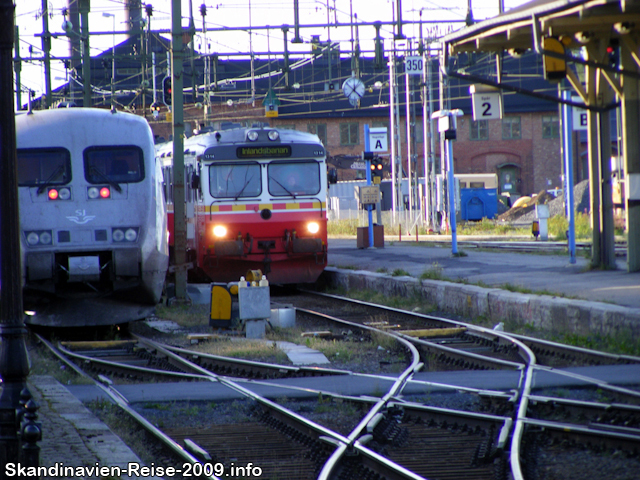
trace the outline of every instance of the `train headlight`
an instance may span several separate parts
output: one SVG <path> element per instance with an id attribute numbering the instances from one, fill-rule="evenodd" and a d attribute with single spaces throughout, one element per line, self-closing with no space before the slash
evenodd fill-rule
<path id="1" fill-rule="evenodd" d="M 214 236 L 218 237 L 219 238 L 225 237 L 227 233 L 227 228 L 221 225 L 218 225 L 214 226 L 213 231 Z"/>
<path id="2" fill-rule="evenodd" d="M 314 234 L 318 233 L 320 227 L 318 223 L 316 222 L 311 222 L 307 224 L 307 228 L 309 232 L 309 233 Z"/>
<path id="3" fill-rule="evenodd" d="M 134 242 L 137 238 L 138 234 L 136 230 L 132 228 L 130 228 L 125 231 L 125 239 L 130 242 Z"/>
<path id="4" fill-rule="evenodd" d="M 47 245 L 51 244 L 52 240 L 52 236 L 50 232 L 48 231 L 44 231 L 40 233 L 39 238 L 40 244 Z"/>
<path id="5" fill-rule="evenodd" d="M 39 231 L 25 231 L 26 239 L 27 243 L 31 246 L 40 245 L 52 245 L 52 231 L 48 230 L 41 230 Z"/>
<path id="6" fill-rule="evenodd" d="M 112 239 L 116 242 L 122 242 L 125 236 L 124 232 L 120 229 L 114 229 L 112 232 Z"/>
<path id="7" fill-rule="evenodd" d="M 96 187 L 89 187 L 87 191 L 88 197 L 90 199 L 94 199 L 98 198 L 99 194 L 99 189 Z"/>
<path id="8" fill-rule="evenodd" d="M 39 240 L 39 235 L 35 232 L 29 232 L 27 236 L 27 243 L 30 245 L 34 245 L 38 244 Z"/>
<path id="9" fill-rule="evenodd" d="M 59 199 L 62 200 L 67 200 L 70 198 L 71 194 L 70 189 L 65 187 L 66 188 L 61 188 L 58 193 L 59 195 Z"/>
<path id="10" fill-rule="evenodd" d="M 247 137 L 249 141 L 256 141 L 258 138 L 258 132 L 254 130 L 252 130 L 248 132 Z"/>
<path id="11" fill-rule="evenodd" d="M 278 140 L 279 136 L 279 135 L 278 131 L 274 130 L 272 130 L 268 132 L 268 136 L 269 140 L 274 141 Z"/>

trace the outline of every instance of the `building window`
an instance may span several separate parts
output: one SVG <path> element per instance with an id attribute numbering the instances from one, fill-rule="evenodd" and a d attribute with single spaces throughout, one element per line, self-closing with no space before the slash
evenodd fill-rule
<path id="1" fill-rule="evenodd" d="M 542 115 L 542 138 L 560 138 L 560 132 L 559 117 L 556 115 Z"/>
<path id="2" fill-rule="evenodd" d="M 517 117 L 506 117 L 502 119 L 502 139 L 521 139 L 521 120 L 519 116 Z"/>
<path id="3" fill-rule="evenodd" d="M 470 123 L 470 140 L 488 140 L 489 138 L 488 120 L 483 120 L 475 121 L 471 120 Z"/>
<path id="4" fill-rule="evenodd" d="M 340 126 L 340 145 L 357 145 L 359 142 L 358 134 L 359 128 L 359 123 L 341 123 Z"/>
<path id="5" fill-rule="evenodd" d="M 326 124 L 307 124 L 307 130 L 309 133 L 316 134 L 319 138 L 323 145 L 327 146 L 327 128 Z"/>

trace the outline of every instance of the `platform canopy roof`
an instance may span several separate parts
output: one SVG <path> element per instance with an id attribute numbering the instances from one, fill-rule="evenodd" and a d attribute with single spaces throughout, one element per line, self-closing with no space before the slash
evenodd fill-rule
<path id="1" fill-rule="evenodd" d="M 443 38 L 443 43 L 447 46 L 449 55 L 463 52 L 482 51 L 487 52 L 509 50 L 516 52 L 534 48 L 542 36 L 551 36 L 565 39 L 567 48 L 572 48 L 582 46 L 578 39 L 587 40 L 591 36 L 598 38 L 626 34 L 626 28 L 640 27 L 640 0 L 534 0 L 489 19 L 452 33 Z"/>

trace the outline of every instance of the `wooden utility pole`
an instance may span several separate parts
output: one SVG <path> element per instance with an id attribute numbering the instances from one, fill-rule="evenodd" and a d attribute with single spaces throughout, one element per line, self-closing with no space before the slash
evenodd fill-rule
<path id="1" fill-rule="evenodd" d="M 185 178 L 184 157 L 183 88 L 183 32 L 181 24 L 181 5 L 180 0 L 172 0 L 172 32 L 171 55 L 172 86 L 173 146 L 173 167 L 174 171 L 173 182 L 174 214 L 174 244 L 175 266 L 175 280 L 176 298 L 178 302 L 187 300 L 187 295 L 186 234 Z"/>
<path id="2" fill-rule="evenodd" d="M 79 0 L 79 10 L 81 18 L 81 33 L 82 55 L 83 96 L 83 107 L 91 107 L 92 103 L 91 80 L 91 61 L 89 45 L 89 38 L 90 34 L 89 29 L 88 14 L 90 10 L 90 0 Z"/>

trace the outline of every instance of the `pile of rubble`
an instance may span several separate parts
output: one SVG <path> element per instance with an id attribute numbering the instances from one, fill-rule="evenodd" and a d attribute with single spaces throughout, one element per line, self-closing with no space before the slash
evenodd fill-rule
<path id="1" fill-rule="evenodd" d="M 536 219 L 535 214 L 535 204 L 547 204 L 549 208 L 549 212 L 550 216 L 565 215 L 564 197 L 561 193 L 557 198 L 542 190 L 538 195 L 534 196 L 529 200 L 515 206 L 497 217 L 498 221 L 511 223 L 514 222 L 524 222 L 529 223 Z M 590 204 L 589 199 L 589 184 L 587 179 L 574 186 L 574 207 L 576 212 L 583 213 L 588 213 Z"/>

